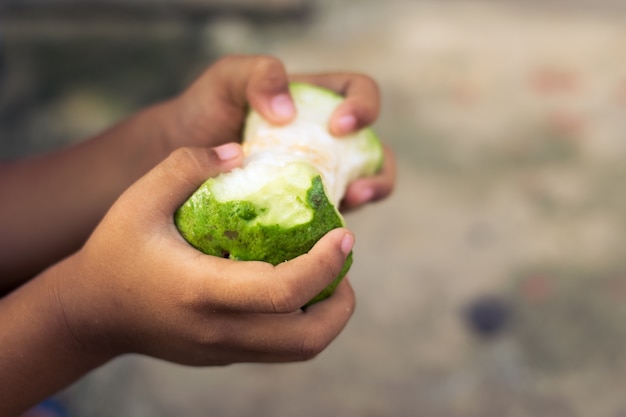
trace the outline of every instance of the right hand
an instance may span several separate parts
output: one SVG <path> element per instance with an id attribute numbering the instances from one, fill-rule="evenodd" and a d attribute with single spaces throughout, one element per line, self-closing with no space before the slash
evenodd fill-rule
<path id="1" fill-rule="evenodd" d="M 299 309 L 337 276 L 354 242 L 352 234 L 344 228 L 331 231 L 306 254 L 276 266 L 261 262 L 228 260 L 203 254 L 188 244 L 177 231 L 173 221 L 173 213 L 207 178 L 238 166 L 243 158 L 239 144 L 228 144 L 215 149 L 197 148 L 181 148 L 128 189 L 113 206 L 82 249 L 57 267 L 61 269 L 55 286 L 60 304 L 71 332 L 84 349 L 113 356 L 129 352 L 136 352 L 187 365 L 221 365 L 236 362 L 280 362 L 310 359 L 322 351 L 342 330 L 354 310 L 354 293 L 345 279 L 333 296 L 304 310 Z"/>

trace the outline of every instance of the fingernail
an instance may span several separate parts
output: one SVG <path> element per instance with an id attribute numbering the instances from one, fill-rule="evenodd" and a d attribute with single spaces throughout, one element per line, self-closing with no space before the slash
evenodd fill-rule
<path id="1" fill-rule="evenodd" d="M 350 233 L 346 233 L 343 238 L 341 245 L 341 250 L 346 257 L 349 254 L 353 247 L 355 242 L 354 236 Z"/>
<path id="2" fill-rule="evenodd" d="M 338 127 L 343 134 L 351 132 L 355 129 L 357 122 L 356 118 L 352 115 L 344 115 L 339 118 L 337 124 L 338 122 Z"/>
<path id="3" fill-rule="evenodd" d="M 227 161 L 236 158 L 240 153 L 240 148 L 238 144 L 232 143 L 228 143 L 215 148 L 214 150 L 220 160 Z"/>
<path id="4" fill-rule="evenodd" d="M 291 99 L 288 95 L 284 94 L 280 94 L 272 98 L 271 103 L 271 108 L 273 113 L 281 118 L 289 118 L 293 116 L 295 110 Z"/>
<path id="5" fill-rule="evenodd" d="M 374 190 L 370 188 L 363 188 L 359 193 L 359 199 L 361 203 L 364 203 L 369 201 L 373 198 L 374 194 Z"/>

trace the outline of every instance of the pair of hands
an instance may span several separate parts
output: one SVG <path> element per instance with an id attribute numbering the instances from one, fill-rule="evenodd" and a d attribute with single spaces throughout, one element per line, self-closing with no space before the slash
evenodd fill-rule
<path id="1" fill-rule="evenodd" d="M 173 223 L 173 213 L 206 179 L 239 166 L 244 158 L 238 142 L 249 104 L 268 120 L 277 124 L 287 123 L 296 115 L 288 91 L 288 80 L 304 81 L 327 87 L 345 95 L 346 99 L 333 116 L 329 128 L 333 134 L 344 135 L 372 123 L 379 113 L 379 98 L 376 84 L 366 76 L 351 74 L 304 75 L 289 78 L 279 60 L 267 57 L 227 57 L 214 64 L 182 94 L 161 106 L 163 134 L 156 146 L 164 147 L 170 155 L 125 191 L 110 209 L 82 249 L 49 271 L 48 283 L 75 347 L 111 357 L 131 351 L 189 365 L 213 365 L 237 362 L 277 362 L 309 359 L 322 351 L 342 330 L 354 309 L 354 294 L 346 278 L 333 296 L 302 311 L 300 307 L 330 283 L 340 270 L 355 241 L 352 233 L 345 229 L 333 230 L 320 240 L 309 253 L 277 266 L 261 262 L 239 262 L 203 255 L 183 240 Z M 349 186 L 342 208 L 353 209 L 371 201 L 383 198 L 391 192 L 395 180 L 392 154 L 387 150 L 383 171 L 375 177 L 357 180 Z"/>
<path id="2" fill-rule="evenodd" d="M 65 151 L 0 168 L 0 186 L 9 197 L 4 207 L 2 280 L 5 288 L 21 285 L 0 300 L 0 343 L 0 415 L 15 415 L 112 358 L 125 353 L 139 353 L 187 365 L 220 365 L 238 362 L 280 362 L 310 359 L 322 351 L 344 327 L 355 308 L 354 294 L 346 278 L 331 297 L 303 310 L 299 309 L 336 277 L 353 245 L 355 237 L 346 228 L 329 231 L 307 254 L 276 266 L 261 262 L 240 262 L 204 255 L 185 242 L 174 225 L 173 213 L 207 178 L 241 165 L 243 157 L 239 141 L 249 102 L 264 118 L 278 124 L 287 123 L 296 115 L 288 91 L 288 79 L 315 83 L 347 96 L 332 118 L 329 129 L 339 136 L 373 123 L 379 111 L 379 99 L 376 84 L 366 76 L 351 74 L 306 75 L 289 78 L 280 62 L 268 57 L 227 57 L 211 67 L 180 96 L 147 109 L 95 137 Z M 342 207 L 349 210 L 389 195 L 394 185 L 395 166 L 389 149 L 380 175 L 355 181 L 346 192 Z M 60 260 L 33 278 L 31 272 Z M 85 242 L 77 252 L 74 245 Z M 44 207 L 40 201 L 54 202 Z"/>

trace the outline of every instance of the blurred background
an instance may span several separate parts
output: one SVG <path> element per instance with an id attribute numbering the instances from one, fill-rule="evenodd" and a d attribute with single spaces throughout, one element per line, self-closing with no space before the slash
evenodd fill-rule
<path id="1" fill-rule="evenodd" d="M 283 365 L 238 365 L 214 369 L 191 369 L 141 357 L 125 357 L 106 365 L 58 396 L 73 416 L 378 416 L 551 416 L 626 417 L 623 389 L 626 383 L 626 194 L 621 191 L 626 181 L 626 3 L 615 0 L 542 1 L 254 0 L 71 1 L 4 0 L 0 5 L 0 154 L 2 161 L 46 151 L 83 139 L 144 106 L 177 93 L 216 58 L 228 53 L 264 53 L 281 57 L 291 72 L 347 70 L 368 73 L 380 83 L 384 109 L 375 129 L 398 153 L 399 175 L 396 192 L 390 199 L 346 216 L 357 237 L 351 280 L 359 306 L 347 328 L 330 347 L 311 363 Z"/>

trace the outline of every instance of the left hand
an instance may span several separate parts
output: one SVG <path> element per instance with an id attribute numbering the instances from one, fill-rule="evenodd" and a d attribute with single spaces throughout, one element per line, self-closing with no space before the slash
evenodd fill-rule
<path id="1" fill-rule="evenodd" d="M 242 129 L 250 105 L 263 117 L 274 124 L 287 124 L 295 115 L 295 108 L 289 92 L 289 81 L 306 82 L 328 88 L 344 96 L 345 100 L 333 114 L 328 128 L 331 133 L 338 136 L 346 135 L 372 124 L 378 116 L 380 104 L 379 91 L 375 82 L 368 76 L 352 73 L 301 74 L 290 77 L 281 61 L 267 56 L 226 56 L 210 67 L 185 91 L 169 103 L 171 119 L 166 137 L 166 148 L 172 151 L 182 146 L 217 146 L 229 142 L 240 142 L 242 134 Z M 354 209 L 368 202 L 383 199 L 391 193 L 395 180 L 395 164 L 392 151 L 386 146 L 384 164 L 380 173 L 374 177 L 359 179 L 349 186 L 341 209 Z"/>

